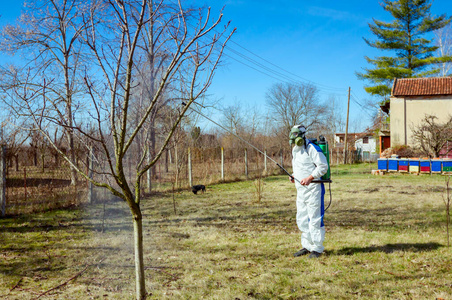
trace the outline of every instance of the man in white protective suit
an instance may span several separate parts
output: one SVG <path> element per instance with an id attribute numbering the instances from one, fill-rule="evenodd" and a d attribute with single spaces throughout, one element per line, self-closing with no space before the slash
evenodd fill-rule
<path id="1" fill-rule="evenodd" d="M 319 146 L 313 143 L 305 137 L 306 129 L 303 125 L 296 125 L 291 129 L 290 136 L 290 144 L 294 146 L 292 150 L 292 158 L 293 176 L 289 178 L 291 182 L 295 184 L 297 191 L 296 205 L 297 209 L 296 220 L 298 227 L 302 233 L 301 238 L 302 249 L 294 254 L 295 257 L 309 254 L 309 258 L 319 258 L 324 250 L 323 242 L 325 237 L 324 216 L 324 199 L 325 189 L 323 183 L 311 183 L 315 179 L 320 179 L 328 170 L 328 164 L 325 156 Z"/>

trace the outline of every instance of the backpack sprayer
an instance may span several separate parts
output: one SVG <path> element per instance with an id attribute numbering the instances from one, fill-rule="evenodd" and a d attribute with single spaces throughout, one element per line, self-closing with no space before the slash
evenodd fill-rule
<path id="1" fill-rule="evenodd" d="M 312 183 L 329 183 L 330 201 L 328 205 L 325 209 L 325 211 L 330 207 L 332 200 L 331 188 L 331 184 L 332 180 L 330 179 L 330 175 L 329 150 L 328 144 L 324 136 L 319 136 L 319 140 L 310 140 L 310 142 L 314 143 L 319 146 L 325 156 L 327 160 L 328 166 L 328 170 L 326 174 L 321 177 L 321 179 L 315 179 L 310 182 Z M 205 118 L 240 140 L 248 145 L 257 151 L 265 156 L 273 162 L 292 179 L 296 181 L 301 184 L 301 182 L 291 174 L 282 166 L 276 161 L 270 157 L 265 153 L 241 137 L 226 128 L 218 123 L 214 121 L 200 112 L 190 107 L 189 108 L 193 111 Z M 301 142 L 300 137 L 298 137 L 293 139 L 293 143 L 297 144 Z M 182 105 L 186 106 L 186 102 L 182 102 Z M 194 103 L 201 106 L 199 103 L 193 102 Z M 292 145 L 292 138 L 291 143 Z"/>

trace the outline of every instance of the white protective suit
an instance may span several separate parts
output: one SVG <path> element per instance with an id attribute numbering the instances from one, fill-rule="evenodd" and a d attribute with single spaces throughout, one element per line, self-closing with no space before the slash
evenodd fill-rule
<path id="1" fill-rule="evenodd" d="M 297 198 L 296 202 L 297 210 L 296 220 L 298 227 L 302 233 L 301 238 L 302 247 L 310 251 L 322 253 L 324 249 L 323 243 L 325 235 L 325 230 L 323 221 L 324 213 L 324 199 L 325 189 L 323 183 L 312 183 L 304 186 L 295 180 L 295 184 L 297 191 Z M 296 179 L 300 180 L 311 175 L 317 180 L 328 171 L 328 166 L 327 159 L 318 145 L 312 143 L 306 138 L 306 145 L 296 146 L 292 149 L 292 157 L 293 175 Z"/>

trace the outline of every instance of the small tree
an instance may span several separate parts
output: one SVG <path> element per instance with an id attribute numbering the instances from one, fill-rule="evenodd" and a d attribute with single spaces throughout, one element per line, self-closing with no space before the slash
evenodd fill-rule
<path id="1" fill-rule="evenodd" d="M 435 121 L 439 118 L 433 115 L 425 115 L 424 119 L 422 120 L 421 124 L 414 128 L 412 132 L 413 134 L 413 139 L 416 143 L 423 155 L 438 158 L 441 152 L 447 153 L 452 150 L 452 143 L 449 142 L 452 141 L 452 117 L 449 117 L 448 121 L 444 123 L 438 123 Z"/>

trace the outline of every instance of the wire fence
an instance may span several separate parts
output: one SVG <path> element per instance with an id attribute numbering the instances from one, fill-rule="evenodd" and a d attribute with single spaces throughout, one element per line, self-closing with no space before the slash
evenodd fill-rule
<path id="1" fill-rule="evenodd" d="M 264 150 L 265 155 L 253 149 L 243 148 L 226 149 L 218 147 L 212 148 L 192 148 L 180 150 L 178 154 L 173 150 L 169 149 L 145 176 L 141 185 L 144 193 L 160 192 L 189 189 L 193 185 L 210 185 L 218 183 L 257 179 L 268 176 L 285 174 L 276 163 L 291 173 L 291 149 Z M 14 156 L 8 155 L 8 151 L 4 147 L 1 158 L 0 191 L 1 215 L 18 215 L 106 200 L 115 198 L 105 189 L 91 187 L 88 181 L 79 176 L 77 185 L 71 185 L 70 165 L 48 151 L 43 153 L 40 159 L 31 159 L 32 155 L 26 151 Z M 333 149 L 330 154 L 330 165 L 344 164 L 344 151 Z M 132 155 L 126 159 L 124 164 L 129 182 L 133 182 L 135 175 L 133 165 L 134 161 Z M 354 163 L 359 158 L 356 151 L 348 151 L 347 156 L 347 163 Z M 90 164 L 88 154 L 84 162 L 86 169 Z"/>

